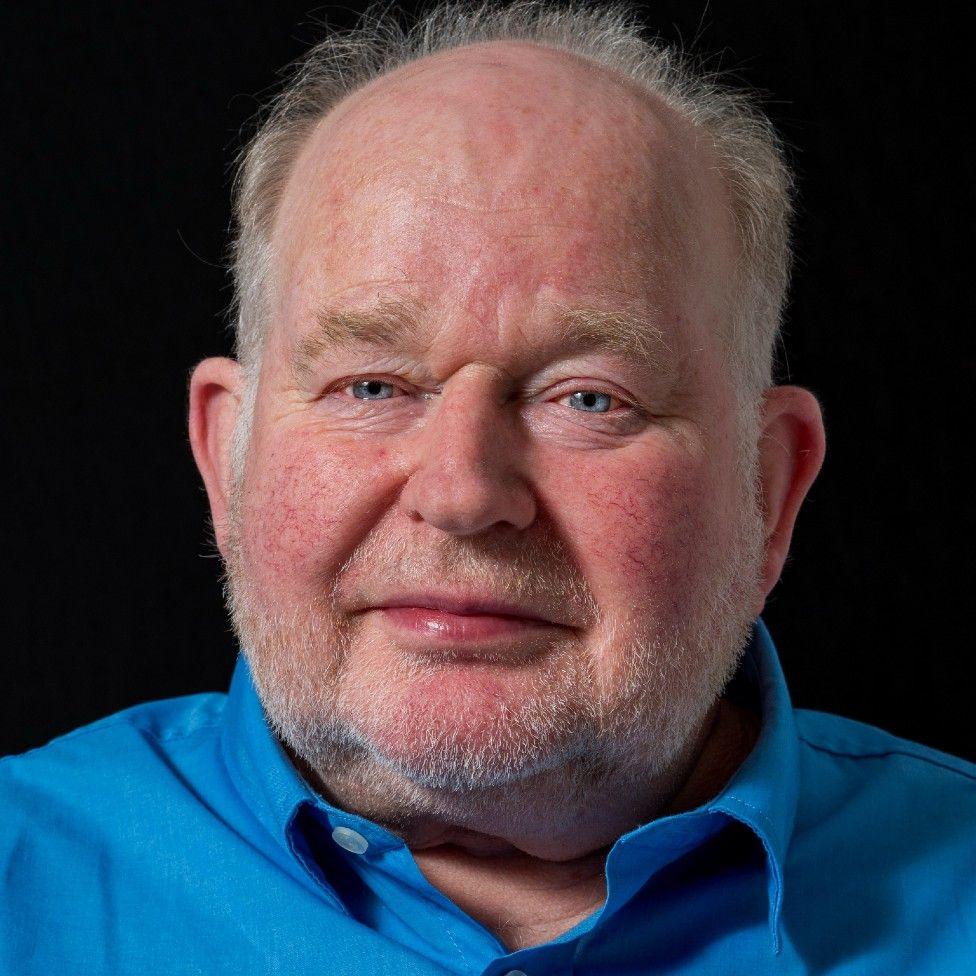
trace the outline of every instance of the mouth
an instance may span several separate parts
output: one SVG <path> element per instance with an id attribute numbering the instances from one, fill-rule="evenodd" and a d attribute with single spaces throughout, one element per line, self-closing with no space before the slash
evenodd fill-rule
<path id="1" fill-rule="evenodd" d="M 505 639 L 516 640 L 536 636 L 547 630 L 564 629 L 565 625 L 556 622 L 535 609 L 477 597 L 451 595 L 409 594 L 384 601 L 369 610 L 378 614 L 386 625 L 405 637 L 422 637 L 426 642 L 473 643 Z"/>

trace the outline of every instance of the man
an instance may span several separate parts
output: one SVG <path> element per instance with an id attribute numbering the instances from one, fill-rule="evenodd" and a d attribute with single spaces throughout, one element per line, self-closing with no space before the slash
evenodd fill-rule
<path id="1" fill-rule="evenodd" d="M 3 764 L 5 914 L 0 952 L 3 972 L 164 973 L 964 973 L 976 968 L 976 769 L 965 762 L 840 717 L 793 710 L 761 610 L 783 567 L 797 513 L 824 457 L 820 408 L 808 390 L 771 384 L 772 351 L 788 273 L 789 177 L 768 122 L 740 96 L 716 89 L 646 42 L 619 10 L 516 7 L 436 10 L 406 39 L 386 19 L 314 49 L 245 154 L 237 191 L 238 360 L 206 359 L 193 370 L 189 400 L 190 443 L 206 487 L 241 654 L 228 697 L 211 693 L 132 708 Z"/>

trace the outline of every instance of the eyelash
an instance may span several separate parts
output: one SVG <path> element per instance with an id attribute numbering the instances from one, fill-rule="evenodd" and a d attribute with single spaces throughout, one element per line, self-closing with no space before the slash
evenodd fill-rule
<path id="1" fill-rule="evenodd" d="M 400 391 L 405 394 L 410 393 L 392 379 L 387 377 L 366 374 L 341 381 L 335 386 L 326 391 L 326 394 L 346 391 L 357 384 L 374 382 L 384 384 Z M 616 393 L 596 385 L 591 386 L 587 385 L 568 390 L 559 397 L 560 400 L 575 393 L 597 393 L 608 397 L 620 407 L 636 409 L 635 405 Z M 373 400 L 357 398 L 349 394 L 348 399 L 361 403 L 372 403 L 392 399 L 397 399 L 397 397 L 384 397 Z M 589 413 L 599 416 L 606 416 L 614 411 L 614 406 L 606 411 L 574 411 L 583 414 Z"/>

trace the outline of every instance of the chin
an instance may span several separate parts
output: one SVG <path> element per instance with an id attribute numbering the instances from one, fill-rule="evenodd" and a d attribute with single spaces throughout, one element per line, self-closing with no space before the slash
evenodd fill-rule
<path id="1" fill-rule="evenodd" d="M 415 787 L 441 792 L 456 793 L 482 791 L 523 782 L 553 769 L 562 767 L 573 758 L 573 752 L 566 749 L 565 745 L 534 743 L 531 749 L 526 743 L 500 741 L 496 738 L 484 739 L 462 733 L 439 739 L 401 740 L 391 749 L 381 742 L 371 742 L 367 755 L 378 767 Z"/>
<path id="2" fill-rule="evenodd" d="M 580 710 L 563 701 L 563 708 L 554 707 L 556 700 L 538 694 L 535 681 L 518 672 L 493 666 L 458 666 L 437 668 L 432 674 L 404 683 L 397 692 L 387 686 L 382 694 L 344 696 L 340 713 L 348 718 L 348 727 L 360 753 L 417 786 L 453 791 L 482 789 L 518 781 L 568 762 L 579 750 L 587 728 L 579 723 Z"/>

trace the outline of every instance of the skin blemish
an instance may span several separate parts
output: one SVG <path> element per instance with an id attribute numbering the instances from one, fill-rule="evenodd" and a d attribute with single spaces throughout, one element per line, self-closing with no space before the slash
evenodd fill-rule
<path id="1" fill-rule="evenodd" d="M 514 770 L 481 822 L 460 811 L 465 824 L 497 833 L 498 822 L 544 823 L 554 809 L 567 818 L 568 833 L 541 829 L 518 839 L 528 853 L 576 854 L 587 815 L 605 820 L 604 803 L 534 807 L 518 779 L 541 767 L 554 795 L 564 796 L 567 769 L 549 763 L 576 735 L 597 743 L 587 715 L 620 723 L 622 738 L 663 725 L 682 737 L 694 719 L 696 650 L 706 642 L 687 606 L 727 603 L 723 519 L 732 464 L 730 408 L 718 350 L 700 358 L 692 391 L 672 397 L 668 380 L 634 382 L 633 353 L 643 334 L 626 323 L 650 321 L 663 358 L 712 339 L 695 331 L 725 296 L 681 260 L 683 208 L 666 205 L 676 194 L 666 131 L 651 124 L 608 150 L 604 126 L 563 129 L 563 120 L 602 118 L 629 95 L 612 82 L 554 63 L 545 80 L 516 91 L 506 71 L 451 71 L 431 60 L 422 92 L 385 82 L 384 97 L 354 99 L 297 161 L 284 194 L 277 245 L 291 288 L 278 319 L 283 335 L 295 337 L 324 306 L 352 318 L 386 302 L 414 302 L 427 318 L 421 341 L 388 352 L 397 378 L 407 370 L 445 388 L 430 410 L 411 397 L 290 405 L 291 349 L 281 341 L 264 362 L 268 380 L 257 406 L 244 524 L 247 561 L 240 578 L 254 598 L 257 639 L 267 619 L 289 622 L 253 642 L 255 665 L 283 675 L 286 702 L 300 702 L 380 751 L 387 761 L 370 767 L 375 796 L 357 781 L 358 801 L 395 806 L 408 777 L 390 770 L 470 776 L 477 789 L 489 788 L 498 769 Z M 497 642 L 502 664 L 484 666 L 436 655 L 388 611 L 388 597 L 416 597 L 428 588 L 523 604 L 552 623 Z M 634 401 L 654 400 L 638 421 L 586 413 L 568 400 L 574 391 L 628 389 Z M 608 326 L 628 356 L 566 349 L 566 313 L 587 309 L 586 329 Z M 670 669 L 688 680 L 661 698 L 647 627 L 675 650 Z M 353 349 L 324 384 L 371 372 Z M 546 103 L 539 122 L 503 118 L 510 105 Z M 357 181 L 336 187 L 328 158 L 338 150 Z M 485 124 L 485 90 L 495 92 L 496 129 L 512 141 L 506 147 Z M 723 247 L 702 247 L 701 260 L 725 276 Z M 725 210 L 708 207 L 716 222 L 705 241 L 724 241 Z M 530 388 L 533 375 L 541 387 L 516 410 L 511 391 Z M 318 772 L 337 790 L 334 774 L 356 773 L 327 762 Z M 450 89 L 450 111 L 430 103 L 429 92 Z M 331 592 L 336 605 L 321 611 L 317 602 Z M 635 100 L 632 111 L 643 120 L 647 105 Z M 587 834 L 606 839 L 603 822 Z M 669 359 L 655 376 L 674 373 Z M 684 169 L 710 161 L 688 158 Z"/>

